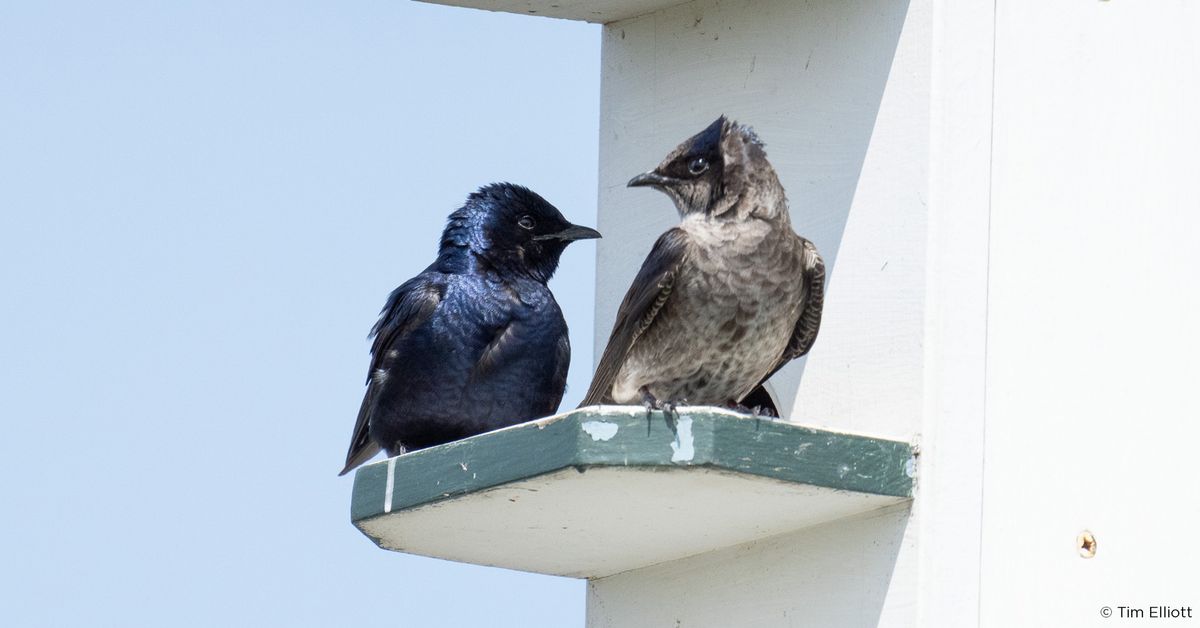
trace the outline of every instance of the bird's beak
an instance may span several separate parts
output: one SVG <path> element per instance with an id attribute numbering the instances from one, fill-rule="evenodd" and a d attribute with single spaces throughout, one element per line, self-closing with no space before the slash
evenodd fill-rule
<path id="1" fill-rule="evenodd" d="M 666 186 L 676 180 L 653 171 L 649 171 L 638 175 L 632 178 L 626 186 L 630 187 L 659 186 Z"/>
<path id="2" fill-rule="evenodd" d="M 596 230 L 588 227 L 577 225 L 571 225 L 563 230 L 555 233 L 537 236 L 533 238 L 537 240 L 556 239 L 569 242 L 577 240 L 601 238 L 603 236 Z"/>

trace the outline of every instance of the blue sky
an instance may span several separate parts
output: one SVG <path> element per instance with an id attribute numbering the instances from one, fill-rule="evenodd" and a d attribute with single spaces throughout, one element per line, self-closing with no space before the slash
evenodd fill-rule
<path id="1" fill-rule="evenodd" d="M 7 626 L 330 626 L 337 625 L 570 627 L 584 624 L 582 582 L 444 562 L 380 551 L 348 523 L 351 479 L 338 477 L 367 370 L 366 333 L 389 291 L 431 261 L 445 216 L 482 183 L 508 179 L 533 187 L 577 223 L 595 225 L 600 32 L 594 26 L 389 0 L 357 2 L 10 2 L 0 5 L 0 416 L 0 479 L 4 533 L 0 538 L 0 624 Z M 553 286 L 572 329 L 573 361 L 565 408 L 581 399 L 590 371 L 595 244 L 569 248 Z"/>

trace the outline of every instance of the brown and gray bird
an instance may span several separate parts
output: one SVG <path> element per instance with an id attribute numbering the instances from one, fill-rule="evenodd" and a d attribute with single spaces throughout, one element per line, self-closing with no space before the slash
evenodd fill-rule
<path id="1" fill-rule="evenodd" d="M 670 196 L 681 216 L 681 223 L 660 236 L 621 303 L 608 343 L 582 406 L 602 403 L 641 404 L 670 411 L 678 404 L 738 406 L 748 401 L 768 398 L 759 387 L 786 363 L 809 352 L 819 331 L 824 293 L 825 267 L 814 245 L 792 230 L 785 193 L 760 141 L 752 130 L 722 117 L 670 153 L 656 169 L 634 177 L 627 185 L 652 187 Z"/>

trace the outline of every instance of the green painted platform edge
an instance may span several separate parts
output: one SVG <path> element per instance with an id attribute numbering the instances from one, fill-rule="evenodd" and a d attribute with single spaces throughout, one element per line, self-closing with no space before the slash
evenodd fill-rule
<path id="1" fill-rule="evenodd" d="M 644 414 L 617 407 L 592 407 L 503 429 L 364 466 L 355 475 L 350 518 L 355 523 L 572 467 L 582 471 L 595 466 L 630 466 L 668 468 L 708 467 L 839 490 L 900 497 L 911 497 L 913 451 L 908 443 L 814 429 L 766 419 L 758 419 L 707 408 L 683 408 L 677 432 L 672 431 L 659 411 L 648 422 Z M 390 511 L 385 508 L 389 465 L 395 466 Z"/>

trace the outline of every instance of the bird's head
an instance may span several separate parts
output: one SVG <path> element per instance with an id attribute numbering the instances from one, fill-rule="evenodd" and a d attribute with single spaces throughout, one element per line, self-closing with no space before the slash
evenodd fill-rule
<path id="1" fill-rule="evenodd" d="M 768 203 L 769 207 L 754 207 L 755 203 L 738 203 L 746 194 L 756 189 L 782 190 L 774 171 L 767 159 L 763 144 L 749 127 L 738 124 L 722 115 L 705 129 L 682 143 L 653 170 L 636 176 L 627 183 L 631 187 L 648 186 L 662 191 L 672 199 L 681 215 L 698 214 L 714 217 L 737 217 L 754 212 L 776 213 L 775 203 Z"/>
<path id="2" fill-rule="evenodd" d="M 483 187 L 469 196 L 463 207 L 452 214 L 442 240 L 443 254 L 449 249 L 466 249 L 489 265 L 500 270 L 526 273 L 542 281 L 548 281 L 556 269 L 562 252 L 572 241 L 602 237 L 598 231 L 571 223 L 552 205 L 540 196 L 527 188 L 509 183 L 495 183 Z"/>

